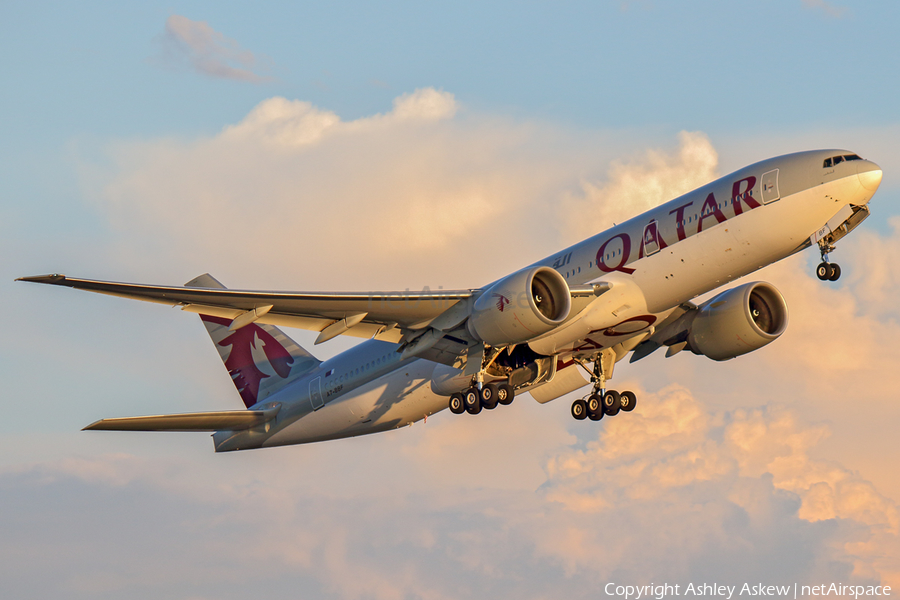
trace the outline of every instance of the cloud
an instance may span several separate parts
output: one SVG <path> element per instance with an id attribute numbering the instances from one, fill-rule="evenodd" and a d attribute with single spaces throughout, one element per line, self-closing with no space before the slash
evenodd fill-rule
<path id="1" fill-rule="evenodd" d="M 722 408 L 738 405 L 761 408 L 775 401 L 789 405 L 800 417 L 827 425 L 830 432 L 827 442 L 818 443 L 819 455 L 853 465 L 889 497 L 900 498 L 900 486 L 892 473 L 894 452 L 891 445 L 892 431 L 900 420 L 900 409 L 896 402 L 897 377 L 894 358 L 900 353 L 900 315 L 895 299 L 900 292 L 900 282 L 893 259 L 899 251 L 896 220 L 891 219 L 889 231 L 881 233 L 868 227 L 881 218 L 884 198 L 879 195 L 871 202 L 872 218 L 839 243 L 831 258 L 843 266 L 843 275 L 838 283 L 822 283 L 813 274 L 819 253 L 809 249 L 746 277 L 743 281 L 770 281 L 781 291 L 787 303 L 790 317 L 786 332 L 778 340 L 756 352 L 722 364 L 688 354 L 668 359 L 655 355 L 632 365 L 623 365 L 621 376 L 640 379 L 647 386 L 663 386 L 674 380 L 694 390 L 710 390 L 709 401 Z"/>
<path id="2" fill-rule="evenodd" d="M 789 311 L 788 329 L 778 341 L 752 355 L 781 379 L 802 381 L 812 399 L 837 408 L 844 399 L 837 390 L 853 388 L 855 394 L 863 394 L 870 402 L 887 407 L 897 383 L 891 368 L 900 349 L 900 328 L 896 298 L 900 291 L 900 273 L 893 257 L 900 253 L 900 219 L 893 217 L 888 223 L 892 232 L 885 235 L 862 226 L 837 244 L 838 249 L 829 257 L 842 265 L 843 273 L 839 284 L 822 284 L 812 273 L 819 256 L 814 250 L 792 257 L 749 276 L 748 280 L 765 279 L 774 282 L 786 299 Z M 833 376 L 844 373 L 854 373 L 848 387 L 838 386 Z M 872 202 L 873 220 L 879 218 L 878 196 Z M 805 373 L 809 377 L 796 377 L 797 372 Z"/>
<path id="3" fill-rule="evenodd" d="M 710 581 L 732 584 L 755 579 L 777 583 L 839 580 L 847 583 L 898 582 L 896 505 L 846 466 L 813 458 L 814 449 L 827 438 L 827 430 L 784 408 L 712 410 L 683 387 L 673 385 L 655 392 L 644 391 L 637 411 L 598 423 L 562 421 L 577 437 L 546 415 L 566 413 L 520 399 L 510 407 L 473 417 L 442 415 L 402 432 L 327 444 L 236 455 L 163 458 L 153 451 L 144 456 L 116 454 L 41 462 L 0 473 L 6 509 L 0 517 L 2 577 L 7 590 L 23 586 L 37 571 L 55 574 L 32 582 L 34 593 L 48 597 L 240 597 L 249 589 L 265 589 L 272 595 L 303 592 L 304 597 L 375 598 L 455 598 L 486 593 L 496 598 L 597 597 L 605 582 Z"/>
<path id="4" fill-rule="evenodd" d="M 812 459 L 811 452 L 828 434 L 826 426 L 801 423 L 794 413 L 778 406 L 749 410 L 741 409 L 716 413 L 705 408 L 684 389 L 674 384 L 656 393 L 643 393 L 641 412 L 606 423 L 600 436 L 583 448 L 562 452 L 548 462 L 547 501 L 559 503 L 568 513 L 585 515 L 584 520 L 611 520 L 628 506 L 630 527 L 644 516 L 657 527 L 650 564 L 666 565 L 664 555 L 685 544 L 686 560 L 720 550 L 729 555 L 728 564 L 742 563 L 747 550 L 740 547 L 752 535 L 778 540 L 775 528 L 786 526 L 798 539 L 780 539 L 778 554 L 783 556 L 789 544 L 803 545 L 824 532 L 804 523 L 855 521 L 855 526 L 838 535 L 818 540 L 835 549 L 834 554 L 811 557 L 808 567 L 800 560 L 789 568 L 810 569 L 801 576 L 827 575 L 829 559 L 854 565 L 851 570 L 896 583 L 900 578 L 896 563 L 886 568 L 881 559 L 900 550 L 897 506 L 856 473 L 836 463 Z M 609 547 L 608 534 L 601 529 L 581 530 L 579 543 L 571 543 L 552 537 L 545 549 L 548 554 L 581 569 L 591 569 L 591 553 L 581 550 Z M 606 558 L 604 568 L 612 573 L 627 568 L 628 548 Z M 708 519 L 691 513 L 696 502 Z M 686 569 L 684 577 L 697 576 Z M 741 574 L 751 576 L 751 568 Z"/>
<path id="5" fill-rule="evenodd" d="M 164 139 L 118 144 L 109 150 L 112 167 L 88 177 L 88 194 L 101 200 L 98 206 L 125 236 L 122 245 L 148 244 L 126 259 L 135 264 L 175 255 L 193 270 L 179 274 L 184 278 L 222 265 L 243 273 L 255 273 L 257 285 L 283 285 L 282 272 L 302 273 L 305 280 L 291 285 L 354 288 L 397 286 L 479 285 L 556 249 L 560 235 L 556 217 L 562 196 L 579 174 L 597 172 L 602 134 L 584 142 L 537 124 L 523 124 L 473 115 L 460 118 L 458 104 L 451 93 L 425 88 L 395 98 L 391 111 L 350 121 L 303 101 L 274 98 L 261 102 L 244 119 L 211 138 L 184 141 Z M 521 238 L 532 238 L 527 254 L 489 251 Z M 490 263 L 481 260 L 485 252 L 492 252 Z M 135 225 L 147 234 L 135 237 Z"/>
<path id="6" fill-rule="evenodd" d="M 452 118 L 458 110 L 457 102 L 452 94 L 429 88 L 423 88 L 396 98 L 393 103 L 393 110 L 386 114 L 363 118 L 348 123 L 342 121 L 335 113 L 318 109 L 308 102 L 277 97 L 260 102 L 239 124 L 226 127 L 221 136 L 222 141 L 236 143 L 259 143 L 292 148 L 314 145 L 325 138 L 345 134 L 359 134 L 387 128 L 405 122 L 417 122 L 440 121 Z"/>
<path id="7" fill-rule="evenodd" d="M 807 8 L 815 10 L 820 10 L 829 16 L 839 18 L 844 16 L 847 12 L 847 8 L 836 6 L 826 0 L 802 0 L 803 5 Z"/>
<path id="8" fill-rule="evenodd" d="M 642 155 L 630 160 L 617 160 L 611 164 L 607 179 L 599 183 L 583 181 L 581 193 L 568 196 L 566 204 L 568 218 L 567 227 L 579 240 L 587 237 L 690 191 L 717 178 L 718 155 L 707 136 L 700 132 L 680 132 L 679 137 L 679 147 L 673 152 L 656 149 L 648 150 Z"/>
<path id="9" fill-rule="evenodd" d="M 852 286 L 854 295 L 860 302 L 860 312 L 882 319 L 888 318 L 896 314 L 896 299 L 900 293 L 900 264 L 894 259 L 900 252 L 900 217 L 894 216 L 886 220 L 890 230 L 888 236 L 870 232 L 847 238 L 845 244 L 854 260 L 854 266 L 847 275 Z M 881 209 L 876 199 L 872 208 L 876 219 Z"/>
<path id="10" fill-rule="evenodd" d="M 808 252 L 752 276 L 774 282 L 786 296 L 792 320 L 782 339 L 751 355 L 721 364 L 685 353 L 617 367 L 615 386 L 640 392 L 637 411 L 597 423 L 572 421 L 566 399 L 539 406 L 525 396 L 504 409 L 457 417 L 445 412 L 405 430 L 327 444 L 213 456 L 204 436 L 84 436 L 64 448 L 67 459 L 38 461 L 0 474 L 0 490 L 9 509 L 0 518 L 3 585 L 45 597 L 158 596 L 241 597 L 264 588 L 271 595 L 356 598 L 554 597 L 597 598 L 607 581 L 795 581 L 900 582 L 893 434 L 897 344 L 897 237 L 863 227 L 838 245 L 845 279 L 824 285 L 813 277 Z M 211 138 L 148 140 L 111 145 L 109 168 L 95 169 L 85 184 L 111 227 L 105 253 L 71 259 L 103 276 L 177 282 L 209 269 L 234 286 L 365 289 L 430 283 L 478 285 L 717 176 L 719 152 L 701 132 L 681 133 L 677 141 L 630 141 L 630 134 L 582 132 L 466 111 L 449 92 L 426 88 L 398 97 L 387 112 L 351 120 L 305 102 L 273 97 Z M 133 303 L 74 294 L 57 314 L 11 322 L 10 339 L 30 339 L 19 328 L 45 327 L 76 340 L 54 346 L 58 355 L 88 356 L 66 382 L 66 399 L 80 390 L 124 415 L 121 390 L 146 387 L 203 398 L 207 409 L 235 395 L 202 331 L 188 330 L 198 349 L 158 324 L 185 318 L 144 305 Z M 20 348 L 46 359 L 46 344 L 22 341 Z M 146 413 L 169 400 L 148 394 Z M 18 439 L 6 443 L 27 457 Z M 42 386 L 29 393 L 53 398 Z"/>
<path id="11" fill-rule="evenodd" d="M 194 21 L 180 15 L 172 15 L 166 20 L 164 33 L 161 40 L 162 46 L 161 60 L 166 64 L 177 66 L 185 65 L 197 72 L 211 77 L 256 83 L 270 81 L 269 77 L 259 74 L 263 67 L 261 59 L 251 51 L 242 48 L 238 42 L 216 31 L 206 21 Z"/>

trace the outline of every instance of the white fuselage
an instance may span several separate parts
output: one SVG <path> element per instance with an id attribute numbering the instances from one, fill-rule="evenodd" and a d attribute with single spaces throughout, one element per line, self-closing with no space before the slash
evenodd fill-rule
<path id="1" fill-rule="evenodd" d="M 572 285 L 601 281 L 613 282 L 613 288 L 549 333 L 528 343 L 536 353 L 563 358 L 586 347 L 599 348 L 614 345 L 657 324 L 678 305 L 803 249 L 817 230 L 851 206 L 865 205 L 876 190 L 863 174 L 874 165 L 864 160 L 848 161 L 827 169 L 822 164 L 828 156 L 849 153 L 835 150 L 797 153 L 757 163 L 719 179 L 534 264 L 554 268 Z M 303 443 L 361 435 L 409 425 L 447 407 L 447 397 L 433 393 L 430 379 L 437 363 L 422 359 L 401 360 L 397 344 L 372 339 L 321 364 L 317 370 L 265 400 L 282 404 L 278 417 L 263 431 L 217 432 L 214 437 L 217 451 Z"/>

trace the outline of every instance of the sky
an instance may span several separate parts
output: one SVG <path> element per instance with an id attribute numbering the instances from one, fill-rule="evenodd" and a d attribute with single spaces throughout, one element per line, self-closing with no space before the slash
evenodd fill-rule
<path id="1" fill-rule="evenodd" d="M 151 2 L 0 3 L 0 206 L 0 301 L 6 314 L 0 368 L 6 387 L 0 433 L 0 595 L 6 598 L 313 598 L 317 599 L 600 598 L 609 583 L 847 584 L 900 586 L 900 483 L 896 432 L 900 424 L 900 262 L 900 113 L 899 3 L 886 0 L 643 1 L 532 3 L 304 3 Z M 81 432 L 83 426 L 104 417 L 241 408 L 239 399 L 196 316 L 155 305 L 12 281 L 43 273 L 176 285 L 207 271 L 231 287 L 292 290 L 391 290 L 477 287 L 758 159 L 814 148 L 845 148 L 877 162 L 886 173 L 868 220 L 837 246 L 842 280 L 824 284 L 813 276 L 818 254 L 809 250 L 748 276 L 780 288 L 791 312 L 788 330 L 779 340 L 752 354 L 720 364 L 688 353 L 617 365 L 614 385 L 639 393 L 635 412 L 596 423 L 570 419 L 571 395 L 541 406 L 526 394 L 504 409 L 457 417 L 446 411 L 404 430 L 336 442 L 216 455 L 206 434 Z M 356 342 L 340 338 L 312 349 L 322 359 Z M 312 347 L 314 333 L 288 330 L 301 345 Z"/>

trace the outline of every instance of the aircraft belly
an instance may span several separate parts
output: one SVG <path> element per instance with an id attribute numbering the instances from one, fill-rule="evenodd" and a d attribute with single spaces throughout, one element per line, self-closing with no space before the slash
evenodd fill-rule
<path id="1" fill-rule="evenodd" d="M 401 368 L 378 378 L 333 400 L 317 411 L 309 413 L 269 437 L 262 446 L 273 446 L 321 441 L 349 437 L 393 429 L 410 424 L 447 407 L 447 399 L 431 392 L 430 378 L 435 363 L 425 360 L 416 360 Z"/>

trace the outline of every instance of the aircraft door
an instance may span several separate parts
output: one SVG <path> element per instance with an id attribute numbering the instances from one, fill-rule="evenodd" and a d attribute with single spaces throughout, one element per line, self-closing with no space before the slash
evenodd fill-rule
<path id="1" fill-rule="evenodd" d="M 317 377 L 310 381 L 309 390 L 309 394 L 311 405 L 314 411 L 320 409 L 324 404 L 324 402 L 321 391 L 321 377 Z"/>
<path id="2" fill-rule="evenodd" d="M 776 201 L 780 198 L 778 183 L 778 169 L 774 169 L 763 174 L 761 182 L 762 190 L 762 200 L 764 204 Z"/>
<path id="3" fill-rule="evenodd" d="M 643 249 L 643 256 L 649 256 L 656 253 L 660 250 L 657 220 L 652 220 L 644 229 L 642 241 Z"/>

